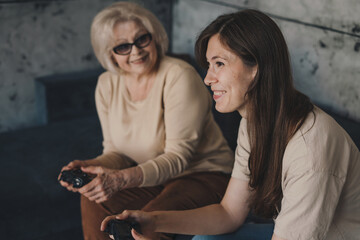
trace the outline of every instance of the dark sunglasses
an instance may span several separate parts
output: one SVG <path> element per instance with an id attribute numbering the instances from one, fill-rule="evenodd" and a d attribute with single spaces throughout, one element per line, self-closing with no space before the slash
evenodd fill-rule
<path id="1" fill-rule="evenodd" d="M 126 55 L 130 54 L 132 47 L 134 44 L 137 48 L 141 49 L 146 47 L 151 43 L 152 39 L 152 35 L 149 33 L 142 35 L 136 39 L 135 40 L 133 43 L 127 43 L 118 45 L 113 48 L 114 53 L 118 54 L 119 55 Z"/>

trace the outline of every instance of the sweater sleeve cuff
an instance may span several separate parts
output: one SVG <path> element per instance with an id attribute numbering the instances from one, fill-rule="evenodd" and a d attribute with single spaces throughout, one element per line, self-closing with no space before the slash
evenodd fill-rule
<path id="1" fill-rule="evenodd" d="M 153 160 L 150 160 L 138 165 L 141 169 L 143 173 L 143 181 L 140 187 L 145 187 L 154 186 L 158 184 L 157 181 L 159 175 L 159 171 L 158 167 Z"/>

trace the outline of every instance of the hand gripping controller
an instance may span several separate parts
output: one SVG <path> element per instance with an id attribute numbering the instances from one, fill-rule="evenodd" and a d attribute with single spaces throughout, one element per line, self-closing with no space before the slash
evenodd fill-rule
<path id="1" fill-rule="evenodd" d="M 132 240 L 134 239 L 131 234 L 131 229 L 134 228 L 138 233 L 142 233 L 140 227 L 139 223 L 135 222 L 137 221 L 126 219 L 128 220 L 122 220 L 114 219 L 109 222 L 105 230 L 105 232 L 109 233 L 109 235 L 113 235 L 114 239 L 117 240 Z"/>
<path id="2" fill-rule="evenodd" d="M 83 172 L 79 169 L 74 169 L 76 170 L 65 170 L 61 172 L 60 180 L 63 181 L 68 182 L 68 183 L 73 185 L 74 188 L 80 188 L 88 183 L 92 180 L 89 176 L 89 175 Z"/>

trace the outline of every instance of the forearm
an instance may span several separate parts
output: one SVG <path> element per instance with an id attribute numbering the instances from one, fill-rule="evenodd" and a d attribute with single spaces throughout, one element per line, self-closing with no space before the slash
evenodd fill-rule
<path id="1" fill-rule="evenodd" d="M 241 179 L 231 178 L 228 185 L 226 192 L 220 204 L 216 204 L 196 209 L 184 211 L 172 211 L 166 212 L 162 211 L 151 213 L 154 215 L 155 227 L 155 232 L 162 232 L 177 233 L 195 235 L 214 235 L 232 232 L 241 226 L 245 220 L 249 212 L 249 207 L 248 203 L 251 192 L 248 186 L 248 181 L 240 180 Z"/>
<path id="2" fill-rule="evenodd" d="M 139 187 L 143 181 L 143 173 L 140 167 L 136 166 L 134 167 L 133 167 L 118 171 L 120 172 L 120 177 L 124 183 L 123 188 L 121 189 L 130 188 Z"/>
<path id="3" fill-rule="evenodd" d="M 235 220 L 221 204 L 215 204 L 196 209 L 183 211 L 157 211 L 152 213 L 155 218 L 156 232 L 163 232 L 183 234 L 196 235 L 213 235 L 226 233 L 231 232 L 238 228 L 242 223 L 242 221 Z"/>
<path id="4" fill-rule="evenodd" d="M 142 181 L 142 171 L 138 166 L 125 169 L 121 170 L 105 168 L 101 166 L 90 166 L 81 168 L 86 173 L 96 176 L 96 177 L 83 187 L 79 189 L 79 192 L 86 197 L 91 201 L 95 201 L 96 203 L 100 203 L 109 200 L 113 194 L 124 189 L 129 188 L 138 187 Z"/>
<path id="5" fill-rule="evenodd" d="M 167 152 L 158 156 L 154 159 L 146 161 L 146 162 L 138 165 L 143 169 L 144 177 L 144 181 L 141 187 L 148 187 L 155 186 L 161 184 L 183 172 L 185 169 L 187 164 L 182 161 L 178 155 L 171 152 Z"/>

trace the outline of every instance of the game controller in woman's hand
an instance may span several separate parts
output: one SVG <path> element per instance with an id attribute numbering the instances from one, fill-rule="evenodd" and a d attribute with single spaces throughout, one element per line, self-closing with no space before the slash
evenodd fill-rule
<path id="1" fill-rule="evenodd" d="M 132 240 L 134 239 L 131 234 L 131 229 L 135 229 L 135 231 L 141 234 L 140 224 L 133 220 L 128 219 L 126 220 L 122 220 L 114 219 L 110 221 L 109 222 L 105 230 L 105 231 L 114 237 L 114 240 Z"/>
<path id="2" fill-rule="evenodd" d="M 70 184 L 72 184 L 74 188 L 80 188 L 90 182 L 92 179 L 89 175 L 83 172 L 79 169 L 76 169 L 72 170 L 65 170 L 61 172 L 60 181 L 64 181 Z"/>

